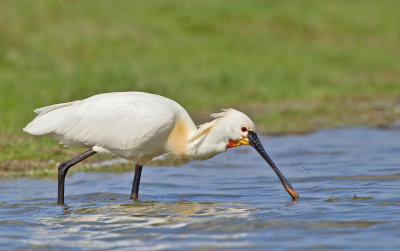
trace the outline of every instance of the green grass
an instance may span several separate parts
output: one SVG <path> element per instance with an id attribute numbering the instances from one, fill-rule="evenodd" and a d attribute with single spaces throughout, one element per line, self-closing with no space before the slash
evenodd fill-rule
<path id="1" fill-rule="evenodd" d="M 55 155 L 52 149 L 57 143 L 24 135 L 20 130 L 34 117 L 33 108 L 84 98 L 98 93 L 116 91 L 144 91 L 164 95 L 181 103 L 198 120 L 204 121 L 204 111 L 216 112 L 222 107 L 234 107 L 249 113 L 261 130 L 267 132 L 300 132 L 326 127 L 353 125 L 389 125 L 400 118 L 400 20 L 398 16 L 400 1 L 392 0 L 381 2 L 371 0 L 339 1 L 227 1 L 172 1 L 168 0 L 134 1 L 24 1 L 2 0 L 0 4 L 0 169 L 13 161 L 24 160 L 50 161 Z M 70 155 L 66 154 L 55 158 L 59 160 Z"/>

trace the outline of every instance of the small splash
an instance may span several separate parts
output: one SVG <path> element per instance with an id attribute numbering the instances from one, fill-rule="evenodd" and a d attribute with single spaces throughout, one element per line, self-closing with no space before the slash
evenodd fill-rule
<path id="1" fill-rule="evenodd" d="M 370 196 L 362 197 L 357 196 L 354 191 L 352 191 L 353 195 L 354 196 L 350 198 L 353 200 L 369 200 L 373 198 L 373 197 Z"/>
<path id="2" fill-rule="evenodd" d="M 331 202 L 329 203 L 337 201 L 340 199 L 334 196 L 332 196 L 328 199 L 324 201 L 329 202 Z"/>

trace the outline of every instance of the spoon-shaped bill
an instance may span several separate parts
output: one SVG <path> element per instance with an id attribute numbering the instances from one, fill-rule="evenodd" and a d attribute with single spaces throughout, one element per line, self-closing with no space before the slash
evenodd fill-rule
<path id="1" fill-rule="evenodd" d="M 285 189 L 290 195 L 291 196 L 293 200 L 295 200 L 299 198 L 298 194 L 291 185 L 286 179 L 266 152 L 263 147 L 256 133 L 251 131 L 248 131 L 248 137 L 250 145 L 254 147 L 259 154 L 264 158 L 274 171 L 277 175 Z"/>

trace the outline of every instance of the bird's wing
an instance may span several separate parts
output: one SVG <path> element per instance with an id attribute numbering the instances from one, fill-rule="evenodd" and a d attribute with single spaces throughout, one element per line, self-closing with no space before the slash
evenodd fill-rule
<path id="1" fill-rule="evenodd" d="M 79 101 L 72 101 L 74 102 L 63 103 L 52 105 L 40 108 L 35 109 L 34 112 L 38 114 L 43 114 L 47 112 L 49 112 L 55 109 L 59 109 L 59 108 L 72 105 Z"/>
<path id="2" fill-rule="evenodd" d="M 165 152 L 165 144 L 179 114 L 179 110 L 176 103 L 166 98 L 150 94 L 131 92 L 133 93 L 110 93 L 97 95 L 84 100 L 51 106 L 47 109 L 41 108 L 44 112 L 40 114 L 30 123 L 23 129 L 31 134 L 40 135 L 48 135 L 52 136 L 64 144 L 79 146 L 98 146 L 109 150 L 112 152 L 122 155 L 119 151 L 125 151 L 134 150 L 134 154 L 137 158 L 141 155 L 157 155 Z"/>

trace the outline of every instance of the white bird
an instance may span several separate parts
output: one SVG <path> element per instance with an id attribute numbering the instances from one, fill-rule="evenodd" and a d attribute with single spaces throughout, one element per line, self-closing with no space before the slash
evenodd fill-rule
<path id="1" fill-rule="evenodd" d="M 96 153 L 110 153 L 136 162 L 135 173 L 130 198 L 137 199 L 142 168 L 144 164 L 161 155 L 183 160 L 202 160 L 210 158 L 225 151 L 229 148 L 244 145 L 252 145 L 269 164 L 278 176 L 284 187 L 294 200 L 300 197 L 281 173 L 265 151 L 256 134 L 254 124 L 248 116 L 234 109 L 225 109 L 220 113 L 210 115 L 215 119 L 202 125 L 197 128 L 185 109 L 173 100 L 158 95 L 140 92 L 117 92 L 96 95 L 83 100 L 57 104 L 34 110 L 38 115 L 22 130 L 34 135 L 46 135 L 54 138 L 64 145 L 81 147 L 90 149 L 58 165 L 58 204 L 64 204 L 64 180 L 69 168 Z"/>

